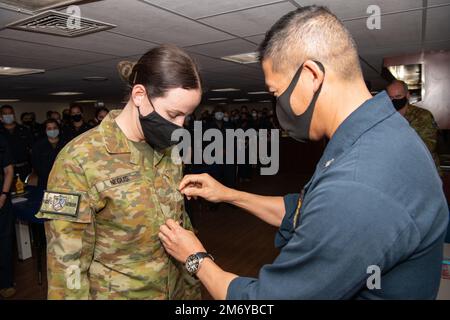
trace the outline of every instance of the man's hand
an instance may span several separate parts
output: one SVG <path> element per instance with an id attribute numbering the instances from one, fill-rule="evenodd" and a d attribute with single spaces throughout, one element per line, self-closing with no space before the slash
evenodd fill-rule
<path id="1" fill-rule="evenodd" d="M 161 241 L 167 252 L 177 260 L 183 263 L 185 263 L 188 257 L 193 254 L 200 252 L 206 252 L 203 246 L 193 232 L 183 229 L 178 223 L 171 219 L 170 219 L 165 222 L 167 223 L 160 227 L 159 237 Z"/>
<path id="2" fill-rule="evenodd" d="M 198 175 L 186 175 L 182 180 L 180 184 L 179 189 L 181 193 L 187 196 L 188 200 L 192 198 L 202 197 L 204 199 L 214 203 L 223 202 L 229 200 L 232 189 L 226 187 L 207 174 L 200 174 Z"/>

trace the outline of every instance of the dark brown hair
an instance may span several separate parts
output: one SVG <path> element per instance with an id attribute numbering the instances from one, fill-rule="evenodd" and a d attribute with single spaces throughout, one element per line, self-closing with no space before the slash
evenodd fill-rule
<path id="1" fill-rule="evenodd" d="M 169 89 L 179 88 L 188 89 L 199 89 L 201 85 L 198 68 L 196 64 L 190 56 L 183 50 L 173 45 L 165 44 L 152 49 L 142 56 L 133 68 L 129 78 L 129 83 L 132 88 L 135 84 L 140 84 L 146 87 L 147 93 L 151 98 L 156 98 L 164 96 Z"/>
<path id="2" fill-rule="evenodd" d="M 44 120 L 43 126 L 45 131 L 46 129 L 48 124 L 52 123 L 56 125 L 58 128 L 59 130 L 60 126 L 59 123 L 55 120 L 51 118 L 49 120 L 48 118 L 45 122 Z"/>

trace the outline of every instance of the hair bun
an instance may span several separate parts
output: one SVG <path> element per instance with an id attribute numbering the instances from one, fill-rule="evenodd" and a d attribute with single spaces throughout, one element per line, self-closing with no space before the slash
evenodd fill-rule
<path id="1" fill-rule="evenodd" d="M 132 84 L 131 83 L 132 79 L 130 79 L 133 69 L 136 64 L 136 62 L 124 61 L 122 61 L 118 63 L 117 68 L 119 75 L 124 82 Z"/>

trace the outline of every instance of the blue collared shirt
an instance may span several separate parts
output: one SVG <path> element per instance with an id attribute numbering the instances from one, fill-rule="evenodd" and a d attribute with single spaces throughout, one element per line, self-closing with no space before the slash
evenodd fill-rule
<path id="1" fill-rule="evenodd" d="M 282 250 L 273 263 L 262 267 L 258 279 L 239 277 L 233 280 L 228 288 L 227 299 L 435 299 L 439 287 L 444 235 L 448 224 L 448 209 L 441 182 L 432 158 L 423 142 L 402 116 L 394 109 L 386 92 L 382 92 L 359 107 L 338 128 L 327 146 L 311 180 L 307 183 L 298 220 L 294 227 L 294 217 L 299 196 L 294 194 L 285 196 L 286 213 L 275 240 L 275 245 Z M 381 276 L 377 279 L 377 267 Z"/>

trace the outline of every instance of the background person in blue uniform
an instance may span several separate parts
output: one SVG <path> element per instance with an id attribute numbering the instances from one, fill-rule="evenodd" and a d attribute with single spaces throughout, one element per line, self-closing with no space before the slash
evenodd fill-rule
<path id="1" fill-rule="evenodd" d="M 8 141 L 0 134 L 0 184 L 1 188 L 0 192 L 0 297 L 4 298 L 8 298 L 14 295 L 16 291 L 13 282 L 13 257 L 12 252 L 13 246 L 14 224 L 14 215 L 12 211 L 12 206 L 11 199 L 9 194 L 14 175 L 13 160 Z"/>
<path id="2" fill-rule="evenodd" d="M 223 186 L 207 175 L 186 176 L 181 183 L 180 190 L 189 197 L 199 196 L 214 202 L 224 201 L 246 209 L 269 224 L 280 227 L 274 242 L 281 252 L 272 264 L 262 266 L 258 279 L 241 277 L 224 271 L 209 258 L 204 258 L 196 274 L 214 298 L 225 299 L 432 299 L 436 297 L 439 285 L 444 237 L 448 221 L 448 210 L 441 183 L 429 151 L 404 118 L 396 112 L 385 91 L 372 98 L 366 86 L 361 72 L 356 46 L 348 31 L 338 19 L 323 7 L 310 6 L 298 9 L 281 18 L 271 29 L 260 47 L 263 70 L 268 88 L 278 98 L 277 113 L 281 125 L 296 140 L 330 138 L 329 142 L 312 178 L 304 188 L 301 195 L 288 195 L 284 197 L 265 197 L 237 191 Z M 180 261 L 185 261 L 189 255 L 207 251 L 194 234 L 185 230 L 171 219 L 160 228 L 160 237 L 168 253 Z M 380 270 L 380 285 L 372 288 L 370 278 L 374 273 L 373 265 Z"/>

